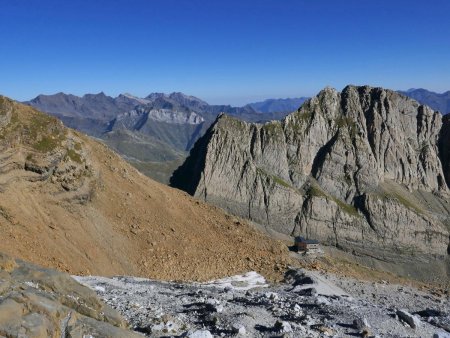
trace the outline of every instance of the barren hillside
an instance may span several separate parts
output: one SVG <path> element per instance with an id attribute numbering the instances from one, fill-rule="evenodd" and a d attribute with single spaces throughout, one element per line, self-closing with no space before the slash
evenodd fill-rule
<path id="1" fill-rule="evenodd" d="M 205 280 L 255 269 L 270 278 L 277 278 L 278 272 L 289 262 L 287 249 L 252 228 L 243 221 L 225 214 L 221 210 L 195 200 L 186 194 L 153 181 L 138 172 L 105 146 L 79 133 L 64 127 L 61 122 L 29 107 L 0 96 L 0 224 L 1 230 L 0 251 L 32 262 L 77 274 L 111 275 L 116 274 L 142 276 L 160 279 Z"/>

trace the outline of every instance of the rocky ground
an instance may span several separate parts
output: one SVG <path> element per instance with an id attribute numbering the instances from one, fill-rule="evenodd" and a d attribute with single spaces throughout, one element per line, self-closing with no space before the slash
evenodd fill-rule
<path id="1" fill-rule="evenodd" d="M 150 337 L 210 337 L 215 336 L 282 337 L 371 337 L 450 337 L 450 303 L 448 294 L 434 294 L 404 285 L 392 284 L 386 281 L 367 282 L 323 272 L 300 270 L 291 270 L 286 273 L 284 282 L 276 285 L 270 285 L 256 272 L 208 283 L 190 283 L 165 282 L 129 277 L 75 277 L 79 282 L 95 290 L 100 297 L 124 316 L 136 331 Z"/>
<path id="2" fill-rule="evenodd" d="M 55 270 L 47 269 L 16 259 L 0 253 L 0 337 L 46 338 L 75 337 L 118 338 L 136 338 L 140 336 L 136 333 L 129 331 L 127 322 L 114 310 L 100 300 L 92 290 L 79 284 L 67 274 Z"/>

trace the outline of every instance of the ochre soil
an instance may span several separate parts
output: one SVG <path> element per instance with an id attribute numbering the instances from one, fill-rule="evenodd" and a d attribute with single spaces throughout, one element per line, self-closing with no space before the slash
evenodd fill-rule
<path id="1" fill-rule="evenodd" d="M 286 245 L 270 238 L 242 220 L 227 214 L 222 210 L 203 203 L 182 192 L 158 183 L 141 174 L 104 145 L 84 135 L 68 130 L 68 134 L 81 141 L 83 150 L 92 166 L 93 174 L 88 179 L 88 186 L 74 191 L 65 192 L 59 184 L 47 179 L 35 182 L 32 175 L 39 176 L 19 168 L 14 168 L 13 157 L 20 157 L 23 148 L 20 144 L 10 148 L 4 148 L 0 157 L 0 164 L 4 169 L 8 160 L 8 168 L 0 171 L 0 252 L 45 266 L 54 268 L 78 275 L 130 275 L 163 280 L 203 281 L 254 270 L 274 281 L 280 279 L 286 267 L 296 263 L 290 257 Z M 15 112 L 19 117 L 41 113 L 14 102 Z M 87 202 L 78 196 L 84 194 L 89 196 Z"/>

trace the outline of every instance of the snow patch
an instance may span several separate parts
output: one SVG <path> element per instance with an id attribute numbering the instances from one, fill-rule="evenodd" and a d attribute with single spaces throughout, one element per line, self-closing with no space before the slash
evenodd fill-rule
<path id="1" fill-rule="evenodd" d="M 241 275 L 237 275 L 221 279 L 215 280 L 205 283 L 201 283 L 202 286 L 221 288 L 225 289 L 226 288 L 237 290 L 247 290 L 255 288 L 264 288 L 269 286 L 263 276 L 254 271 L 252 271 Z"/>
<path id="2" fill-rule="evenodd" d="M 105 287 L 99 286 L 94 286 L 94 290 L 100 292 L 105 293 L 103 292 L 107 292 L 106 291 Z"/>

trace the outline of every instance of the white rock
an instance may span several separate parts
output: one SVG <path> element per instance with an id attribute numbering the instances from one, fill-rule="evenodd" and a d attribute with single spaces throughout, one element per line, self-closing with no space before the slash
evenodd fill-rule
<path id="1" fill-rule="evenodd" d="M 223 305 L 221 305 L 219 300 L 212 298 L 209 299 L 205 301 L 207 302 L 205 302 L 212 311 L 220 313 L 223 312 L 224 308 Z"/>
<path id="2" fill-rule="evenodd" d="M 278 332 L 283 333 L 289 333 L 293 331 L 291 326 L 289 322 L 281 321 L 277 321 L 275 324 L 275 328 Z"/>
<path id="3" fill-rule="evenodd" d="M 421 324 L 420 319 L 410 313 L 405 310 L 398 310 L 396 314 L 398 315 L 399 319 L 403 320 L 405 322 L 412 328 L 416 328 L 420 326 Z"/>
<path id="4" fill-rule="evenodd" d="M 370 326 L 366 318 L 358 318 L 353 321 L 353 326 L 358 330 L 362 330 L 366 328 L 370 328 Z"/>
<path id="5" fill-rule="evenodd" d="M 232 332 L 236 334 L 243 335 L 247 334 L 246 333 L 246 328 L 241 324 L 240 324 L 234 323 L 236 324 L 232 324 Z"/>
<path id="6" fill-rule="evenodd" d="M 318 296 L 316 300 L 316 303 L 319 304 L 330 305 L 330 301 L 326 298 L 322 296 Z"/>
<path id="7" fill-rule="evenodd" d="M 242 275 L 238 275 L 229 277 L 222 279 L 216 280 L 201 284 L 201 285 L 209 287 L 221 288 L 229 290 L 243 290 L 241 291 L 249 290 L 255 288 L 269 287 L 264 277 L 256 272 L 252 271 Z"/>
<path id="8" fill-rule="evenodd" d="M 265 292 L 265 297 L 273 301 L 275 301 L 279 299 L 279 297 L 277 293 L 271 292 L 267 292 L 266 294 Z"/>
<path id="9" fill-rule="evenodd" d="M 433 338 L 450 338 L 450 333 L 443 332 L 441 333 L 434 333 Z"/>
<path id="10" fill-rule="evenodd" d="M 300 305 L 297 304 L 297 303 L 293 306 L 293 310 L 297 313 L 303 312 L 302 311 L 302 310 L 300 306 Z"/>
<path id="11" fill-rule="evenodd" d="M 188 335 L 188 338 L 213 338 L 212 334 L 207 330 L 198 330 L 193 332 Z"/>

